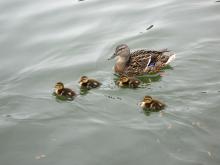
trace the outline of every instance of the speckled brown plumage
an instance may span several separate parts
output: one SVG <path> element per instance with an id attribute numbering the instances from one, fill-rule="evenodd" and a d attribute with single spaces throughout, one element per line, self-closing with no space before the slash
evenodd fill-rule
<path id="1" fill-rule="evenodd" d="M 175 54 L 165 49 L 157 51 L 155 50 L 147 50 L 143 49 L 132 52 L 131 53 L 129 48 L 126 44 L 122 44 L 122 45 L 117 46 L 114 54 L 110 59 L 117 57 L 117 60 L 114 69 L 115 72 L 120 75 L 125 74 L 129 76 L 137 76 L 146 74 L 154 72 L 158 72 L 165 66 L 175 59 Z"/>
<path id="2" fill-rule="evenodd" d="M 86 76 L 82 76 L 79 81 L 80 86 L 81 84 L 81 88 L 83 88 L 90 89 L 99 87 L 101 84 L 100 82 L 94 79 L 89 78 Z"/>
<path id="3" fill-rule="evenodd" d="M 129 60 L 124 70 L 124 73 L 130 76 L 135 75 L 142 75 L 148 73 L 154 72 L 155 73 L 159 72 L 161 69 L 161 68 L 165 66 L 165 64 L 169 58 L 169 57 L 162 54 L 165 52 L 167 52 L 167 50 L 158 51 L 148 50 L 138 50 L 136 51 L 131 53 L 131 55 Z M 153 66 L 146 66 L 152 63 L 156 64 Z M 147 69 L 145 68 L 147 67 Z"/>
<path id="4" fill-rule="evenodd" d="M 138 78 L 133 77 L 129 77 L 126 75 L 121 75 L 117 81 L 116 82 L 117 85 L 121 87 L 124 87 L 137 88 L 140 84 L 141 83 L 140 80 L 136 79 Z"/>
<path id="5" fill-rule="evenodd" d="M 145 96 L 143 99 L 142 103 L 141 101 L 141 107 L 145 110 L 154 111 L 156 111 L 154 112 L 159 111 L 165 108 L 166 105 L 160 101 L 152 98 L 151 96 Z"/>
<path id="6" fill-rule="evenodd" d="M 61 96 L 72 99 L 75 98 L 73 97 L 77 95 L 76 94 L 73 90 L 68 88 L 64 88 L 64 84 L 61 82 L 57 82 L 55 86 L 55 89 L 54 94 L 57 96 Z"/>

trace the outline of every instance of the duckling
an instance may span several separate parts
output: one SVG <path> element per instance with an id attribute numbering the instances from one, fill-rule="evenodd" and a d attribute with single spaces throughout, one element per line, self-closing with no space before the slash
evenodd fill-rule
<path id="1" fill-rule="evenodd" d="M 76 96 L 76 93 L 72 90 L 68 88 L 64 88 L 64 84 L 61 82 L 57 82 L 55 86 L 55 92 L 54 90 L 55 95 L 59 96 L 63 96 L 67 98 L 73 99 L 74 96 Z"/>
<path id="2" fill-rule="evenodd" d="M 130 79 L 129 83 L 129 87 L 133 88 L 137 88 L 140 84 L 140 80 L 137 79 L 133 77 L 132 78 L 128 78 Z"/>
<path id="3" fill-rule="evenodd" d="M 82 76 L 79 81 L 79 85 L 80 84 L 82 88 L 85 88 L 89 90 L 90 89 L 99 87 L 101 84 L 101 83 L 94 79 L 91 79 L 86 76 Z"/>
<path id="4" fill-rule="evenodd" d="M 123 87 L 137 88 L 139 86 L 140 82 L 141 81 L 133 77 L 129 77 L 126 75 L 121 75 L 119 79 L 116 83 L 118 86 Z"/>
<path id="5" fill-rule="evenodd" d="M 140 104 L 141 107 L 145 110 L 147 110 L 157 112 L 165 108 L 166 105 L 158 100 L 154 99 L 150 96 L 145 96 L 143 100 Z"/>

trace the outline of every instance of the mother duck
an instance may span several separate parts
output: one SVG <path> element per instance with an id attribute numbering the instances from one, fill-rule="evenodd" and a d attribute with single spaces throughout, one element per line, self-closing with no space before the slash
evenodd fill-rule
<path id="1" fill-rule="evenodd" d="M 130 51 L 129 47 L 125 44 L 121 44 L 116 47 L 115 52 L 112 57 L 109 58 L 109 60 L 114 58 L 117 57 L 117 61 L 114 67 L 115 74 L 116 73 L 120 75 L 125 74 L 129 76 L 138 76 L 143 75 L 149 73 L 154 73 L 158 72 L 172 61 L 175 59 L 175 54 L 171 52 L 166 49 L 158 51 L 152 50 L 144 50 L 144 49 L 131 52 Z"/>

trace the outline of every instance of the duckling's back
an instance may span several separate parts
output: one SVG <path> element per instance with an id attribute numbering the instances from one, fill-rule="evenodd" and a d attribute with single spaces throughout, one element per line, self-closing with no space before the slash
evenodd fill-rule
<path id="1" fill-rule="evenodd" d="M 62 91 L 61 95 L 64 96 L 68 97 L 72 97 L 76 96 L 76 93 L 72 90 L 68 88 L 64 88 Z"/>
<path id="2" fill-rule="evenodd" d="M 88 87 L 91 88 L 96 88 L 100 86 L 102 84 L 100 82 L 94 79 L 89 79 L 88 83 Z"/>

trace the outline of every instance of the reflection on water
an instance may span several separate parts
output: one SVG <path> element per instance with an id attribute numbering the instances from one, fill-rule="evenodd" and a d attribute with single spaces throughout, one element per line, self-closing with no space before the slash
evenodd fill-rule
<path id="1" fill-rule="evenodd" d="M 162 69 L 161 73 L 153 73 L 145 75 L 139 76 L 136 77 L 140 80 L 141 80 L 142 84 L 143 82 L 142 86 L 149 84 L 152 82 L 156 82 L 160 80 L 161 78 L 161 76 L 163 71 Z M 115 85 L 116 83 L 119 79 L 119 75 L 115 74 L 114 73 L 115 77 L 114 79 Z"/>
<path id="2" fill-rule="evenodd" d="M 88 94 L 89 90 L 85 88 L 80 88 L 80 93 L 81 95 L 85 95 Z"/>
<path id="3" fill-rule="evenodd" d="M 5 165 L 20 164 L 80 164 L 84 165 L 111 164 L 161 164 L 161 159 L 164 164 L 174 165 L 178 164 L 183 165 L 205 164 L 218 165 L 220 161 L 219 130 L 219 107 L 219 77 L 220 73 L 219 64 L 219 53 L 220 5 L 214 1 L 201 0 L 181 1 L 139 0 L 135 1 L 127 0 L 86 0 L 82 2 L 66 0 L 62 1 L 56 0 L 13 0 L 9 1 L 3 0 L 0 4 L 0 30 L 1 36 L 0 40 L 1 60 L 0 71 L 0 162 Z M 111 69 L 115 62 L 106 60 L 113 54 L 115 46 L 125 42 L 132 49 L 139 49 L 144 48 L 154 50 L 166 48 L 176 53 L 177 57 L 171 66 L 158 75 L 152 75 L 138 78 L 142 81 L 141 87 L 136 89 L 120 88 L 115 85 L 116 77 Z M 138 105 L 144 95 L 150 95 L 164 101 L 168 106 L 160 113 L 145 113 L 139 109 Z M 57 99 L 52 94 L 54 82 L 62 81 L 79 94 L 73 101 L 64 101 Z M 78 78 L 83 75 L 94 77 L 101 81 L 103 85 L 98 89 L 83 91 L 78 84 Z"/>
<path id="4" fill-rule="evenodd" d="M 161 76 L 162 71 L 161 73 L 151 74 L 144 76 L 137 77 L 142 81 L 142 82 L 146 84 L 151 84 L 149 83 L 160 81 L 162 77 Z"/>

